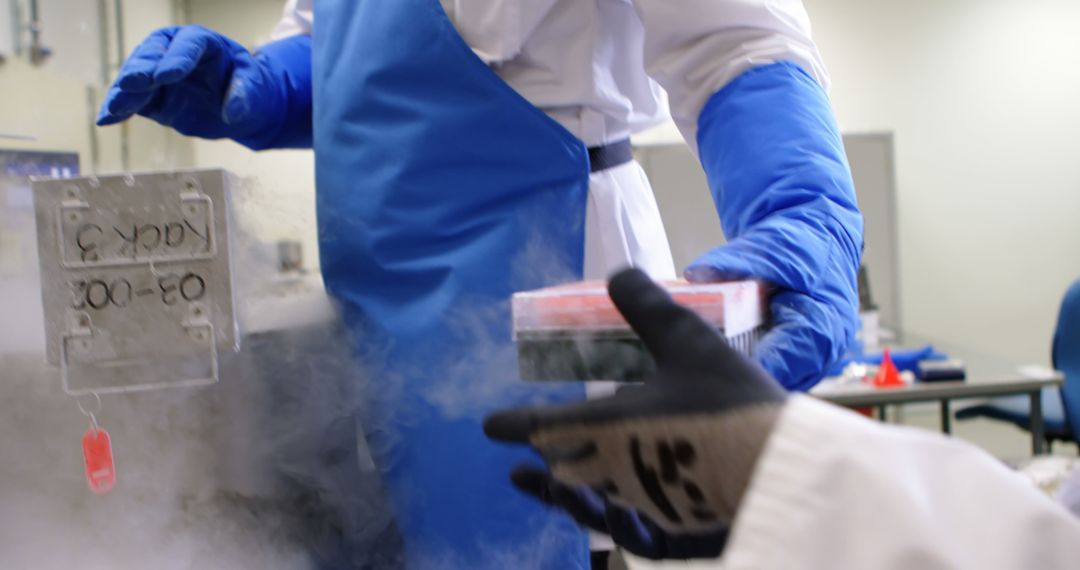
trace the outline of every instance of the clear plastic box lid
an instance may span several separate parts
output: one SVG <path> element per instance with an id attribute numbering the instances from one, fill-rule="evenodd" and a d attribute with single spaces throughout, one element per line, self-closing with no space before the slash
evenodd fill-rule
<path id="1" fill-rule="evenodd" d="M 514 333 L 515 339 L 581 333 L 603 332 L 607 333 L 630 332 L 629 326 L 615 307 L 608 294 L 606 283 L 602 281 L 586 281 L 515 294 L 512 300 Z M 738 281 L 706 284 L 690 283 L 684 280 L 659 282 L 678 303 L 690 307 L 708 322 L 728 335 L 737 335 L 754 329 L 764 323 L 764 288 L 760 283 L 753 281 Z"/>

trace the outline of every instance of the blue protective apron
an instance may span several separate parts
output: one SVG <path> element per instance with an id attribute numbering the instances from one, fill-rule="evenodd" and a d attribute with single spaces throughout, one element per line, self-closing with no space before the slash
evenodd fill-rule
<path id="1" fill-rule="evenodd" d="M 589 163 L 585 145 L 515 92 L 477 58 L 456 31 L 437 0 L 322 0 L 315 2 L 315 141 L 322 272 L 328 289 L 340 301 L 371 379 L 366 427 L 396 513 L 409 568 L 515 569 L 528 568 L 565 570 L 588 567 L 587 539 L 571 522 L 521 495 L 507 481 L 511 466 L 529 459 L 527 453 L 488 442 L 481 432 L 482 415 L 500 406 L 583 398 L 579 386 L 534 386 L 517 382 L 510 332 L 509 298 L 513 292 L 581 278 Z"/>

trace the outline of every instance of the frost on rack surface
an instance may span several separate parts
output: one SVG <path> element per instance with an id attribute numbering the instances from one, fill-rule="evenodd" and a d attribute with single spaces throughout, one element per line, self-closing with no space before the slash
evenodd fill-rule
<path id="1" fill-rule="evenodd" d="M 105 393 L 208 384 L 219 380 L 219 350 L 236 350 L 238 338 L 233 282 L 230 189 L 232 177 L 223 170 L 195 170 L 76 178 L 35 180 L 33 185 L 48 362 L 60 367 L 65 388 L 70 394 Z"/>

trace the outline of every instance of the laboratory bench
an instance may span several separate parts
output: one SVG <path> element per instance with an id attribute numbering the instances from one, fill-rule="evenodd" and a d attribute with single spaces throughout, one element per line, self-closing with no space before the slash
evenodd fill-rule
<path id="1" fill-rule="evenodd" d="M 888 405 L 936 402 L 940 405 L 941 428 L 944 433 L 951 434 L 952 414 L 951 403 L 955 400 L 981 399 L 1013 395 L 1027 395 L 1030 399 L 1032 451 L 1036 456 L 1047 452 L 1046 445 L 1042 401 L 1042 389 L 1060 387 L 1063 382 L 1063 375 L 1047 366 L 1025 364 L 975 350 L 914 335 L 894 334 L 892 339 L 884 344 L 897 349 L 933 345 L 935 349 L 963 362 L 965 366 L 966 379 L 914 383 L 896 387 L 878 388 L 866 383 L 841 383 L 826 381 L 811 391 L 811 395 L 841 406 L 852 408 L 877 408 L 880 419 L 885 419 L 885 410 Z"/>

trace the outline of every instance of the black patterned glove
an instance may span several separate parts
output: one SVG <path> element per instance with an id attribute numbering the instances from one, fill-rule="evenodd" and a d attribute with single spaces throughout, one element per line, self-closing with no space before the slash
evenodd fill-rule
<path id="1" fill-rule="evenodd" d="M 614 277 L 608 286 L 612 300 L 656 360 L 658 372 L 641 386 L 625 389 L 611 397 L 563 406 L 502 411 L 487 418 L 484 431 L 494 440 L 532 445 L 540 452 L 551 471 L 525 466 L 517 468 L 512 479 L 521 490 L 566 511 L 583 525 L 608 533 L 626 550 L 651 558 L 713 558 L 720 553 L 729 526 L 787 395 L 761 367 L 729 348 L 724 340 L 695 313 L 674 303 L 669 295 L 638 270 L 625 270 Z"/>

